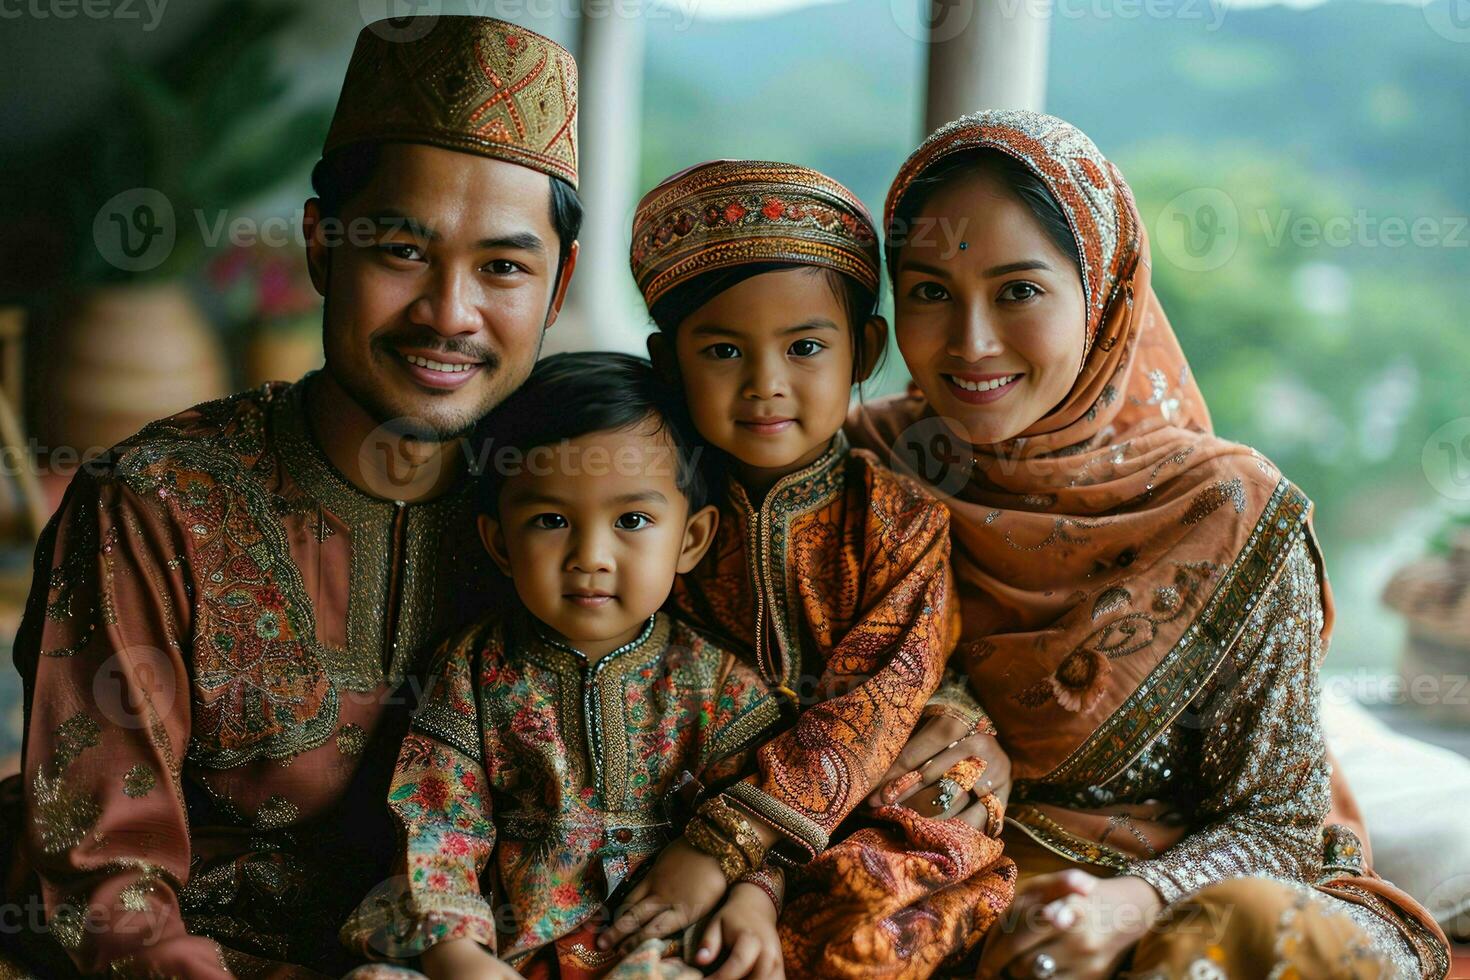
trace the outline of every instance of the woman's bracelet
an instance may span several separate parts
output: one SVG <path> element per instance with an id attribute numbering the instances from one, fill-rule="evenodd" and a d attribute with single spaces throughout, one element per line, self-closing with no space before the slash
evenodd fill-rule
<path id="1" fill-rule="evenodd" d="M 739 811 L 729 805 L 720 796 L 714 796 L 699 807 L 698 814 L 710 822 L 741 851 L 750 870 L 758 869 L 764 864 L 767 848 L 751 822 Z"/>
<path id="2" fill-rule="evenodd" d="M 684 833 L 685 839 L 697 849 L 715 858 L 727 883 L 733 883 L 750 870 L 746 856 L 733 842 L 722 836 L 712 823 L 699 814 L 687 823 Z"/>

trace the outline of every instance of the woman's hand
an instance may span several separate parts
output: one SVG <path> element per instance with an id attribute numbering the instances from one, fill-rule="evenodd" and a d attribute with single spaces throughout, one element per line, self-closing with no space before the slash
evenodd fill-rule
<path id="1" fill-rule="evenodd" d="M 748 977 L 758 980 L 784 980 L 785 976 L 780 942 L 776 926 L 778 914 L 770 898 L 758 886 L 738 882 L 731 889 L 727 900 L 710 920 L 694 959 L 695 964 L 706 969 L 715 961 L 722 949 L 729 951 L 726 961 L 710 976 L 710 980 L 741 980 Z"/>
<path id="2" fill-rule="evenodd" d="M 1141 878 L 1130 876 L 1102 879 L 1078 869 L 1030 878 L 1020 889 L 1009 912 L 987 939 L 977 977 L 1025 978 L 1050 976 L 1056 980 L 1098 980 L 1112 976 L 1134 944 L 1144 936 L 1164 905 L 1156 890 Z"/>
<path id="3" fill-rule="evenodd" d="M 660 852 L 649 874 L 634 887 L 613 917 L 612 923 L 597 940 L 598 949 L 607 950 L 622 942 L 625 953 L 649 938 L 666 938 L 702 918 L 725 896 L 728 886 L 718 861 L 680 837 Z"/>
<path id="4" fill-rule="evenodd" d="M 904 803 L 927 816 L 947 818 L 958 816 L 978 829 L 985 829 L 990 814 L 978 798 L 993 793 L 1004 806 L 1011 787 L 1011 761 L 994 736 L 979 732 L 971 734 L 969 726 L 951 715 L 941 714 L 918 728 L 867 800 L 874 807 L 887 803 Z M 939 791 L 933 786 L 952 765 L 971 756 L 986 762 L 985 769 L 971 792 L 960 796 L 948 810 L 934 813 L 934 800 Z"/>
<path id="5" fill-rule="evenodd" d="M 472 939 L 456 939 L 439 943 L 425 950 L 420 959 L 423 972 L 432 980 L 459 980 L 464 977 L 470 980 L 522 980 L 519 973 Z"/>

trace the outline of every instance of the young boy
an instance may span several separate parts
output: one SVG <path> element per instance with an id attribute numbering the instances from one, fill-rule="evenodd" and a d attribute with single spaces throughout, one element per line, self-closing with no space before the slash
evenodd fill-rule
<path id="1" fill-rule="evenodd" d="M 342 930 L 343 942 L 366 955 L 402 960 L 417 954 L 428 977 L 598 977 L 615 967 L 621 957 L 594 948 L 609 895 L 677 834 L 667 803 L 690 773 L 708 787 L 738 778 L 780 711 L 756 672 L 660 610 L 678 574 L 692 569 L 712 542 L 718 519 L 698 464 L 699 445 L 680 400 L 641 359 L 607 352 L 547 357 L 485 424 L 481 539 L 495 561 L 512 579 L 521 607 L 469 629 L 439 651 L 432 682 L 402 747 L 388 798 L 402 829 L 401 888 L 365 899 Z M 776 889 L 758 878 L 733 882 L 709 927 L 716 946 L 757 948 L 756 975 L 777 970 Z M 667 945 L 660 942 L 638 955 L 656 961 Z M 723 976 L 746 976 L 732 955 Z"/>

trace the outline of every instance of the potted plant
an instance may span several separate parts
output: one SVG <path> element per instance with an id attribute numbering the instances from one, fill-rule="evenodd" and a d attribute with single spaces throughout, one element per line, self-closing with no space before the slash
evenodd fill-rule
<path id="1" fill-rule="evenodd" d="M 241 324 L 239 352 L 242 385 L 250 388 L 271 380 L 293 381 L 323 363 L 321 324 L 321 300 L 310 282 L 303 248 L 275 248 L 258 244 L 228 248 L 208 265 L 208 279 L 232 320 Z"/>
<path id="2" fill-rule="evenodd" d="M 1470 511 L 1451 516 L 1431 540 L 1429 554 L 1397 571 L 1385 589 L 1384 601 L 1404 617 L 1408 627 L 1407 639 L 1401 656 L 1400 671 L 1411 686 L 1417 677 L 1463 677 L 1470 672 Z M 1447 697 L 1424 704 L 1425 711 L 1449 720 L 1470 724 L 1470 711 L 1462 697 Z"/>

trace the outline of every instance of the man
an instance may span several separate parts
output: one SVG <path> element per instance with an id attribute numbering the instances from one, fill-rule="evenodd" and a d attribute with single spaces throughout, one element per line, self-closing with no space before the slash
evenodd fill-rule
<path id="1" fill-rule="evenodd" d="M 8 898 L 25 910 L 44 906 L 44 924 L 29 922 L 20 939 L 31 968 L 49 977 L 80 973 L 198 978 L 312 976 L 350 966 L 335 934 L 350 908 L 387 877 L 394 833 L 384 804 L 387 782 L 432 642 L 504 596 L 476 542 L 462 435 L 525 379 L 560 308 L 577 259 L 576 72 L 571 55 L 544 37 L 489 18 L 445 17 L 371 24 L 358 38 L 304 217 L 311 277 L 324 298 L 325 369 L 293 385 L 272 384 L 153 423 L 76 477 L 38 545 L 36 577 L 14 655 L 25 688 L 26 734 L 21 778 L 5 787 L 24 807 L 8 817 Z"/>

